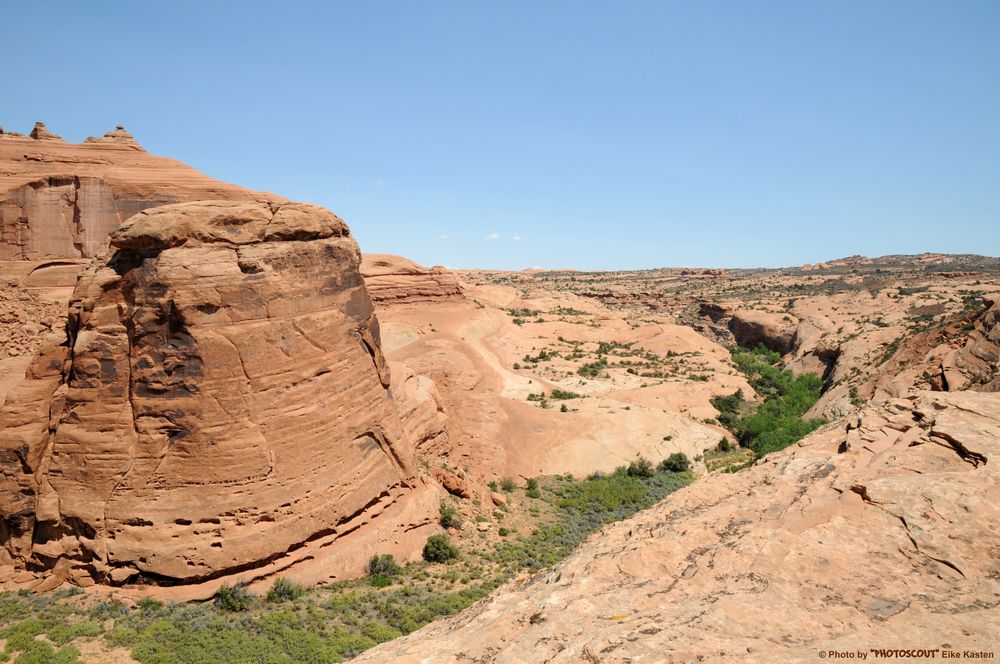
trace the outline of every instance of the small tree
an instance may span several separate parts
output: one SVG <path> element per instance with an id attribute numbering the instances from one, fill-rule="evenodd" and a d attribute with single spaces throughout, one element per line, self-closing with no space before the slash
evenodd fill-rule
<path id="1" fill-rule="evenodd" d="M 447 535 L 439 534 L 429 536 L 423 549 L 423 559 L 429 562 L 447 562 L 452 560 L 458 558 L 459 554 L 458 550 Z"/>
<path id="2" fill-rule="evenodd" d="M 214 602 L 217 607 L 225 611 L 245 611 L 249 609 L 254 600 L 254 596 L 247 588 L 245 582 L 238 582 L 232 586 L 224 583 L 220 586 L 215 596 Z"/>
<path id="3" fill-rule="evenodd" d="M 269 602 L 277 602 L 294 600 L 300 597 L 304 592 L 304 588 L 299 584 L 293 582 L 285 578 L 277 578 L 267 593 L 265 598 Z"/>
<path id="4" fill-rule="evenodd" d="M 367 570 L 370 577 L 390 577 L 397 576 L 402 573 L 402 568 L 395 560 L 393 554 L 384 554 L 380 555 L 374 555 L 369 561 Z"/>
<path id="5" fill-rule="evenodd" d="M 677 452 L 672 454 L 662 461 L 660 465 L 660 471 L 677 472 L 685 472 L 691 468 L 691 463 L 685 453 Z"/>
<path id="6" fill-rule="evenodd" d="M 653 465 L 649 460 L 643 457 L 641 457 L 628 465 L 627 474 L 632 477 L 648 478 L 652 477 L 655 473 Z"/>

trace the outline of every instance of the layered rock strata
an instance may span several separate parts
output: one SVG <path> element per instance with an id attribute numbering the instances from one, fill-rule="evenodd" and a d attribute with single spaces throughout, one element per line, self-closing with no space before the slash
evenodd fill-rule
<path id="1" fill-rule="evenodd" d="M 361 270 L 372 298 L 375 302 L 388 304 L 397 303 L 420 302 L 458 299 L 462 298 L 462 289 L 456 274 L 440 266 L 427 268 L 401 256 L 378 254 L 365 254 L 362 261 Z"/>
<path id="2" fill-rule="evenodd" d="M 102 254 L 107 247 L 107 237 L 124 221 L 141 210 L 177 202 L 213 199 L 280 202 L 281 197 L 253 191 L 214 180 L 177 161 L 149 154 L 138 145 L 132 135 L 121 126 L 99 138 L 89 138 L 81 144 L 68 143 L 47 129 L 43 123 L 37 123 L 30 136 L 0 132 L 0 260 L 43 260 L 63 258 L 89 258 Z"/>
<path id="3" fill-rule="evenodd" d="M 391 395 L 388 365 L 382 355 L 377 317 L 359 270 L 360 252 L 345 223 L 323 208 L 299 203 L 270 204 L 216 201 L 168 205 L 136 214 L 111 236 L 112 253 L 86 268 L 72 297 L 67 331 L 44 347 L 0 413 L 0 540 L 4 562 L 78 581 L 173 583 L 202 581 L 273 563 L 318 539 L 330 546 L 420 489 L 412 452 Z M 400 533 L 428 521 L 397 524 Z"/>

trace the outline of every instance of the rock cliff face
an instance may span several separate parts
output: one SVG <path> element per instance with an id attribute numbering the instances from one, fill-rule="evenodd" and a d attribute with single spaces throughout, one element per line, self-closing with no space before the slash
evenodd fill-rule
<path id="1" fill-rule="evenodd" d="M 439 266 L 427 268 L 401 256 L 378 254 L 365 254 L 362 259 L 361 270 L 372 298 L 375 302 L 387 304 L 444 300 L 462 297 L 462 290 L 457 277 L 454 273 Z"/>
<path id="2" fill-rule="evenodd" d="M 864 411 L 850 423 L 827 427 L 742 472 L 704 477 L 651 509 L 595 535 L 561 565 L 524 584 L 508 586 L 463 614 L 362 654 L 357 662 L 687 662 L 692 661 L 815 662 L 821 650 L 867 651 L 872 648 L 994 649 L 1000 629 L 1000 511 L 997 500 L 1000 489 L 1000 395 L 968 392 L 948 393 L 919 392 Z"/>
<path id="3" fill-rule="evenodd" d="M 107 236 L 133 214 L 152 207 L 177 202 L 212 199 L 280 202 L 281 198 L 216 181 L 177 161 L 149 155 L 121 125 L 99 138 L 90 138 L 78 145 L 67 143 L 38 122 L 30 136 L 0 132 L 0 259 L 41 260 L 59 258 L 88 258 L 101 254 L 107 246 Z"/>
<path id="4" fill-rule="evenodd" d="M 409 511 L 406 523 L 384 525 L 393 507 L 423 489 L 414 471 L 414 457 L 389 390 L 390 375 L 381 350 L 378 322 L 358 268 L 361 254 L 343 221 L 320 207 L 296 203 L 272 204 L 214 201 L 163 206 L 134 215 L 111 236 L 112 255 L 94 261 L 84 272 L 72 297 L 67 332 L 44 348 L 0 413 L 0 540 L 6 561 L 80 582 L 195 582 L 281 561 L 306 544 L 332 545 L 364 524 L 382 524 L 387 536 L 430 523 Z"/>
<path id="5" fill-rule="evenodd" d="M 795 342 L 797 321 L 787 315 L 771 313 L 749 309 L 741 309 L 734 312 L 729 323 L 729 328 L 738 344 L 747 348 L 754 348 L 762 344 L 771 350 L 784 354 L 788 353 L 793 349 Z"/>

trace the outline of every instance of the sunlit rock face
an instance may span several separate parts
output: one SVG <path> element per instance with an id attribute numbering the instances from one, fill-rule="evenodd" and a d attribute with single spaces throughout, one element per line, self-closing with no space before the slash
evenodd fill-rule
<path id="1" fill-rule="evenodd" d="M 271 204 L 217 201 L 168 205 L 136 214 L 110 236 L 111 253 L 90 263 L 77 284 L 65 335 L 43 348 L 25 381 L 0 412 L 0 506 L 4 557 L 20 566 L 49 569 L 66 578 L 118 583 L 137 578 L 160 583 L 197 581 L 269 563 L 320 537 L 335 545 L 338 537 L 372 522 L 416 487 L 413 456 L 389 390 L 390 375 L 381 350 L 378 323 L 359 268 L 360 252 L 345 223 L 322 207 L 293 203 Z"/>

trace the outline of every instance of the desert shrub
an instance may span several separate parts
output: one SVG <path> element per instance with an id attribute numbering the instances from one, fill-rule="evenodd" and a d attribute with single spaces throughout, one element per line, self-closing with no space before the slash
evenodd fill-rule
<path id="1" fill-rule="evenodd" d="M 138 608 L 143 611 L 154 611 L 162 607 L 163 603 L 155 599 L 147 597 L 145 597 L 138 600 L 137 603 Z"/>
<path id="2" fill-rule="evenodd" d="M 299 598 L 304 593 L 305 589 L 301 585 L 284 578 L 276 578 L 266 595 L 266 601 L 272 602 L 292 601 Z"/>
<path id="3" fill-rule="evenodd" d="M 529 478 L 527 481 L 526 489 L 526 494 L 528 497 L 536 499 L 541 498 L 541 494 L 539 484 L 537 479 L 533 478 Z"/>
<path id="4" fill-rule="evenodd" d="M 378 554 L 371 557 L 369 561 L 367 569 L 369 576 L 393 577 L 402 573 L 403 569 L 395 560 L 393 554 Z"/>
<path id="5" fill-rule="evenodd" d="M 446 504 L 442 503 L 439 508 L 439 523 L 444 528 L 460 528 L 462 523 L 460 516 L 456 508 Z"/>
<path id="6" fill-rule="evenodd" d="M 716 448 L 720 452 L 728 452 L 732 451 L 733 447 L 732 443 L 730 442 L 728 438 L 723 437 L 720 440 Z"/>
<path id="7" fill-rule="evenodd" d="M 513 492 L 516 488 L 516 483 L 512 478 L 508 477 L 504 477 L 501 482 L 500 487 L 505 492 Z"/>
<path id="8" fill-rule="evenodd" d="M 215 606 L 222 610 L 231 612 L 242 611 L 247 611 L 253 603 L 255 596 L 250 592 L 245 583 L 238 582 L 232 586 L 224 583 L 217 591 L 214 600 Z"/>
<path id="9" fill-rule="evenodd" d="M 459 551 L 447 535 L 439 534 L 429 536 L 423 549 L 423 557 L 425 561 L 442 563 L 456 559 L 459 555 Z"/>
<path id="10" fill-rule="evenodd" d="M 627 469 L 627 474 L 632 477 L 638 477 L 647 478 L 655 476 L 655 471 L 652 463 L 648 459 L 641 457 L 638 459 L 630 463 Z"/>
<path id="11" fill-rule="evenodd" d="M 582 398 L 583 395 L 572 391 L 567 391 L 559 389 L 553 389 L 550 395 L 552 399 L 563 400 Z"/>
<path id="12" fill-rule="evenodd" d="M 586 363 L 577 369 L 577 373 L 582 376 L 594 378 L 598 377 L 601 373 L 608 365 L 606 358 L 602 357 L 598 360 L 590 363 Z"/>
<path id="13" fill-rule="evenodd" d="M 674 472 L 676 473 L 688 471 L 691 467 L 691 463 L 685 453 L 677 452 L 670 455 L 660 463 L 659 470 L 662 472 Z"/>

